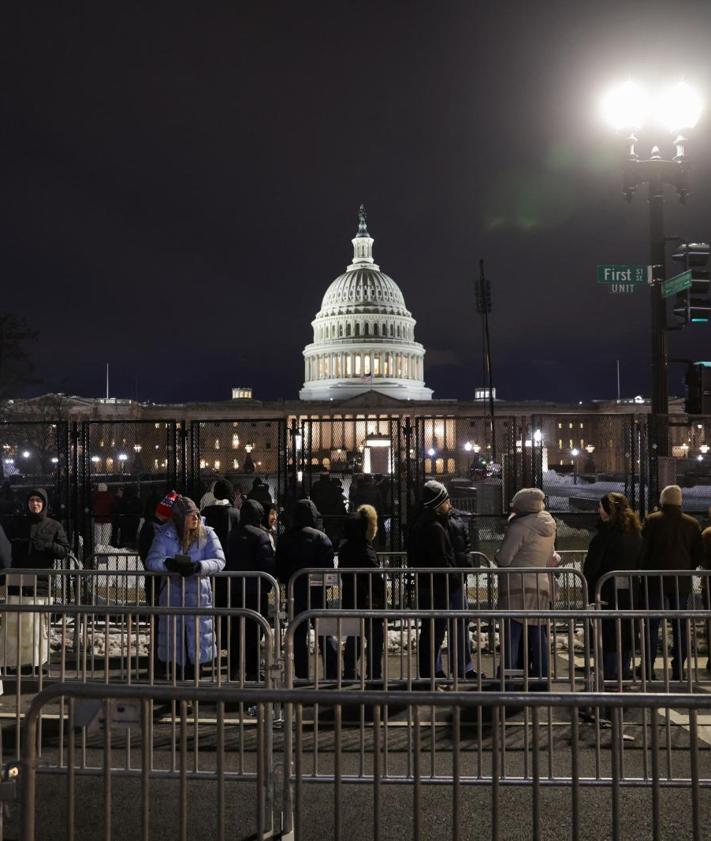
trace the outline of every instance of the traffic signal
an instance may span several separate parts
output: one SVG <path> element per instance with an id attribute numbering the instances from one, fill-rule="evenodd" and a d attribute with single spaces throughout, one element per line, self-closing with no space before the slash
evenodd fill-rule
<path id="1" fill-rule="evenodd" d="M 711 414 L 711 362 L 699 362 L 688 365 L 686 376 L 687 397 L 685 403 L 685 410 L 687 414 Z"/>
<path id="2" fill-rule="evenodd" d="M 711 277 L 708 267 L 709 260 L 711 255 L 711 246 L 707 243 L 682 243 L 672 256 L 673 260 L 680 263 L 684 266 L 684 271 L 690 273 L 690 282 L 688 288 L 677 294 L 673 313 L 686 324 L 707 323 L 711 320 Z"/>

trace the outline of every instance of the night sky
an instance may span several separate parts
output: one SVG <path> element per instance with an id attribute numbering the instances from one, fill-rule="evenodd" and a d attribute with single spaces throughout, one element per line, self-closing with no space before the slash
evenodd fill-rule
<path id="1" fill-rule="evenodd" d="M 23 316 L 40 332 L 32 351 L 41 381 L 33 390 L 103 396 L 105 362 L 112 366 L 112 396 L 158 401 L 228 399 L 232 385 L 252 385 L 258 399 L 295 398 L 303 381 L 302 352 L 326 287 L 350 263 L 358 204 L 366 204 L 376 263 L 398 283 L 417 322 L 416 338 L 426 346 L 425 379 L 437 397 L 470 398 L 481 381 L 481 331 L 474 309 L 473 283 L 483 256 L 493 289 L 492 334 L 496 383 L 500 398 L 574 401 L 615 396 L 615 359 L 621 359 L 623 394 L 649 394 L 649 308 L 647 292 L 619 299 L 594 282 L 597 263 L 648 263 L 648 215 L 643 191 L 628 206 L 620 190 L 623 143 L 599 121 L 598 102 L 608 84 L 631 76 L 650 85 L 684 78 L 706 93 L 710 108 L 691 137 L 692 193 L 684 209 L 669 190 L 666 233 L 697 240 L 711 238 L 711 5 L 707 2 L 409 2 L 405 0 L 235 3 L 84 3 L 6 4 L 0 29 L 1 309 Z M 670 356 L 711 360 L 711 326 L 671 333 Z M 659 139 L 669 149 L 669 136 L 641 134 L 640 152 Z M 670 373 L 670 391 L 681 394 L 682 366 Z"/>

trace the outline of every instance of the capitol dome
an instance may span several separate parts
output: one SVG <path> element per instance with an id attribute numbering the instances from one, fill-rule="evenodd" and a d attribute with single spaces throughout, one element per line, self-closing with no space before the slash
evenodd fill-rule
<path id="1" fill-rule="evenodd" d="M 302 400 L 343 399 L 370 391 L 376 391 L 400 399 L 426 400 L 432 398 L 432 390 L 424 386 L 423 371 L 424 347 L 413 339 L 415 322 L 407 308 L 401 291 L 393 279 L 381 271 L 372 258 L 373 239 L 367 231 L 365 211 L 361 205 L 357 235 L 352 241 L 354 250 L 353 260 L 344 273 L 333 281 L 324 295 L 320 309 L 312 323 L 315 340 L 304 349 L 305 367 L 305 384 L 299 395 Z"/>

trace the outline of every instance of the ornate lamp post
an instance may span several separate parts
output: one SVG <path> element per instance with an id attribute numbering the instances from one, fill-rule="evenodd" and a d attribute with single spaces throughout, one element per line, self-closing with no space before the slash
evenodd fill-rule
<path id="1" fill-rule="evenodd" d="M 623 193 L 628 203 L 639 185 L 647 184 L 648 190 L 650 243 L 649 260 L 653 268 L 653 281 L 651 287 L 652 410 L 653 415 L 668 415 L 667 345 L 666 340 L 666 309 L 662 291 L 662 282 L 665 278 L 664 198 L 667 184 L 675 189 L 683 205 L 688 195 L 688 160 L 686 152 L 687 139 L 682 131 L 695 127 L 702 112 L 701 98 L 684 81 L 665 87 L 655 98 L 630 80 L 609 92 L 603 101 L 603 113 L 608 123 L 617 130 L 629 130 L 628 145 L 623 171 Z M 658 145 L 653 146 L 648 158 L 640 158 L 637 151 L 638 139 L 635 132 L 651 122 L 673 133 L 674 157 L 664 159 Z M 665 434 L 657 443 L 663 446 L 666 455 L 667 443 Z"/>

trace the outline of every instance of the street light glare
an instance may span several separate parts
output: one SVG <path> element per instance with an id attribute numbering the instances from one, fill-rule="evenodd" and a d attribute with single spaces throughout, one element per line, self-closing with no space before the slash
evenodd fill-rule
<path id="1" fill-rule="evenodd" d="M 661 91 L 655 107 L 655 113 L 657 120 L 670 131 L 674 132 L 684 129 L 693 128 L 697 123 L 703 110 L 703 103 L 700 95 L 690 86 L 682 81 L 672 85 L 668 86 Z"/>
<path id="2" fill-rule="evenodd" d="M 632 81 L 628 80 L 609 91 L 603 98 L 601 105 L 602 115 L 606 122 L 613 128 L 617 130 L 630 129 L 638 129 L 643 125 L 650 112 L 650 98 L 644 89 Z"/>

